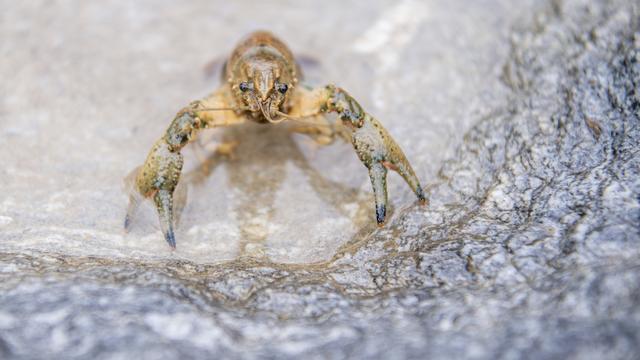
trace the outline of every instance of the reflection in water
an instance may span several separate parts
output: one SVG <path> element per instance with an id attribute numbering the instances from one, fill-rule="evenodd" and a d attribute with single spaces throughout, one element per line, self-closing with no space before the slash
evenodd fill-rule
<path id="1" fill-rule="evenodd" d="M 329 179 L 309 164 L 285 126 L 247 124 L 222 130 L 221 146 L 208 156 L 202 156 L 202 162 L 193 170 L 184 174 L 181 183 L 186 185 L 176 193 L 176 208 L 178 214 L 182 213 L 182 207 L 190 205 L 186 199 L 186 186 L 193 187 L 198 193 L 220 165 L 226 164 L 227 180 L 226 188 L 214 190 L 225 194 L 216 196 L 227 196 L 233 199 L 229 215 L 239 228 L 238 256 L 275 260 L 267 255 L 268 237 L 274 235 L 274 221 L 277 213 L 296 214 L 290 210 L 277 208 L 275 204 L 278 192 L 292 172 L 287 170 L 287 165 L 291 164 L 303 174 L 304 178 L 293 178 L 297 182 L 306 180 L 307 184 L 296 184 L 297 187 L 308 184 L 321 201 L 327 205 L 342 218 L 348 219 L 350 231 L 340 235 L 340 243 L 331 250 L 359 238 L 359 234 L 367 233 L 376 226 L 370 217 L 373 201 L 370 194 Z M 304 208 L 309 204 L 297 203 L 290 205 L 297 209 L 305 209 L 304 223 L 287 223 L 285 231 L 298 232 L 292 236 L 305 237 L 303 246 L 323 246 L 323 242 L 313 239 L 314 234 L 299 227 L 310 227 L 323 219 L 314 218 L 320 211 Z M 327 260 L 334 254 L 318 248 L 316 252 L 324 253 L 322 258 L 315 257 L 312 261 Z M 305 259 L 297 259 L 287 256 L 287 262 L 305 262 Z M 202 153 L 201 145 L 195 143 L 195 153 Z M 304 200 L 293 198 L 296 202 Z M 278 250 L 287 252 L 287 248 Z M 217 206 L 214 202 L 209 206 Z"/>

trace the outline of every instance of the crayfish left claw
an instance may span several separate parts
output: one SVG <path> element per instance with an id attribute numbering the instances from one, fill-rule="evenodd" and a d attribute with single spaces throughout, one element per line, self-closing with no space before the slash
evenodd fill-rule
<path id="1" fill-rule="evenodd" d="M 387 191 L 386 180 L 387 170 L 381 163 L 377 162 L 378 163 L 371 164 L 369 168 L 369 174 L 371 181 L 375 199 L 376 217 L 377 224 L 380 226 L 384 225 L 386 219 L 387 197 Z"/>
<path id="2" fill-rule="evenodd" d="M 311 103 L 319 103 L 321 111 L 336 112 L 346 128 L 351 130 L 351 140 L 358 157 L 369 170 L 376 203 L 376 218 L 378 225 L 382 226 L 386 220 L 387 197 L 387 190 L 386 181 L 387 169 L 393 170 L 402 176 L 405 181 L 414 192 L 420 203 L 426 203 L 426 199 L 420 183 L 404 153 L 379 121 L 366 112 L 354 98 L 341 88 L 330 85 L 317 91 L 315 95 L 309 97 Z"/>

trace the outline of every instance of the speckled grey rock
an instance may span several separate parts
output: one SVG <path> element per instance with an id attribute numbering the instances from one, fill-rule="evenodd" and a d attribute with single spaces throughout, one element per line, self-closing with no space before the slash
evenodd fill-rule
<path id="1" fill-rule="evenodd" d="M 356 2 L 343 4 L 334 13 L 330 2 L 307 7 L 239 4 L 211 6 L 195 3 L 178 7 L 99 3 L 70 8 L 66 5 L 3 5 L 0 40 L 2 95 L 0 106 L 0 189 L 0 352 L 3 358 L 396 358 L 637 358 L 640 346 L 640 7 L 634 0 L 522 2 L 516 9 L 511 1 L 374 2 L 356 12 Z M 257 25 L 267 26 L 280 15 L 273 29 L 289 36 L 295 50 L 322 53 L 322 81 L 340 80 L 374 110 L 402 145 L 428 187 L 429 206 L 411 204 L 411 194 L 399 180 L 389 182 L 395 210 L 387 227 L 373 228 L 366 174 L 345 145 L 316 151 L 276 129 L 232 129 L 225 136 L 250 142 L 232 159 L 191 185 L 177 253 L 168 252 L 157 230 L 144 229 L 124 237 L 120 229 L 126 198 L 116 182 L 137 165 L 171 113 L 211 87 L 196 70 L 217 54 L 203 49 L 202 33 L 211 34 L 210 43 L 226 44 L 226 39 Z M 301 27 L 320 12 L 329 18 L 313 28 Z"/>

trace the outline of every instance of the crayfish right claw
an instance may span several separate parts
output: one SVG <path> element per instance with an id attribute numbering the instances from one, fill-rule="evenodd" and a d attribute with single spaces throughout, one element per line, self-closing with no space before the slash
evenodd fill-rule
<path id="1" fill-rule="evenodd" d="M 165 239 L 172 249 L 176 249 L 176 244 L 174 230 L 174 200 L 173 195 L 178 183 L 183 163 L 182 155 L 178 151 L 172 152 L 170 146 L 165 142 L 161 140 L 155 144 L 148 156 L 143 166 L 138 170 L 135 187 L 139 194 L 146 198 L 152 198 L 158 214 L 160 226 Z"/>
<path id="2" fill-rule="evenodd" d="M 176 244 L 173 226 L 174 219 L 173 212 L 173 197 L 172 193 L 166 190 L 159 190 L 154 197 L 154 202 L 159 215 L 160 226 L 166 241 L 173 250 L 176 248 Z"/>

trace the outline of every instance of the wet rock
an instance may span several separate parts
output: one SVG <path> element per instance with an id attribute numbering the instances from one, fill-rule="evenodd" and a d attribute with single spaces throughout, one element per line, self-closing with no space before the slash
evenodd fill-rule
<path id="1" fill-rule="evenodd" d="M 406 55 L 403 62 L 385 53 L 360 65 L 375 68 L 372 99 L 363 101 L 378 111 L 418 165 L 428 186 L 429 206 L 410 205 L 411 195 L 399 181 L 390 183 L 396 209 L 390 223 L 382 229 L 368 226 L 366 175 L 337 176 L 346 169 L 356 174 L 361 165 L 342 160 L 349 147 L 333 146 L 324 159 L 275 130 L 251 129 L 249 137 L 270 148 L 271 160 L 262 159 L 254 146 L 240 150 L 240 160 L 222 166 L 233 182 L 225 185 L 218 170 L 203 177 L 206 186 L 231 190 L 228 198 L 194 185 L 191 193 L 208 195 L 234 209 L 231 216 L 214 208 L 215 223 L 202 213 L 208 204 L 198 194 L 184 214 L 184 253 L 164 253 L 162 238 L 143 230 L 129 238 L 118 234 L 120 218 L 106 213 L 120 214 L 125 204 L 113 184 L 123 152 L 108 153 L 116 138 L 132 129 L 121 119 L 111 125 L 118 127 L 93 152 L 105 156 L 106 165 L 79 155 L 44 167 L 40 178 L 32 174 L 37 165 L 24 154 L 3 154 L 5 194 L 0 200 L 0 352 L 6 357 L 112 357 L 173 358 L 177 357 L 484 358 L 633 358 L 640 350 L 640 158 L 637 153 L 640 143 L 640 8 L 636 2 L 569 0 L 523 5 L 521 10 L 510 9 L 510 3 L 492 2 L 487 10 L 476 4 L 441 5 L 408 1 L 395 5 L 376 3 L 368 11 L 383 9 L 373 31 L 392 30 L 382 42 Z M 417 104 L 423 95 L 404 90 L 416 82 L 433 91 L 449 82 L 453 90 L 467 75 L 423 77 L 415 64 L 429 56 L 463 54 L 463 47 L 471 51 L 449 65 L 463 72 L 467 66 L 486 76 L 485 83 L 470 74 L 465 94 L 430 101 L 432 116 Z M 9 118 L 26 96 L 18 86 L 16 95 L 2 102 L 0 136 L 12 145 L 23 139 L 31 155 L 42 148 L 24 138 L 33 135 L 46 142 L 61 113 L 40 112 L 25 125 Z M 297 210 L 287 209 L 290 191 L 307 176 L 309 215 L 325 214 L 339 230 L 307 231 L 303 225 L 287 223 Z M 479 26 L 495 36 L 488 41 L 482 33 L 460 27 L 462 46 L 424 46 L 429 37 L 420 31 L 428 24 L 444 39 L 450 34 L 439 18 Z M 353 55 L 378 51 L 383 46 L 365 35 L 356 39 Z M 77 135 L 107 128 L 99 116 L 95 122 L 70 130 Z M 428 117 L 418 131 L 392 116 L 400 113 L 408 118 Z M 267 191 L 253 206 L 242 197 L 250 191 L 245 185 Z M 388 86 L 406 96 L 377 98 L 391 78 L 398 80 Z M 241 181 L 265 165 L 269 167 L 258 184 Z M 488 24 L 468 14 L 488 11 L 501 24 Z M 398 31 L 404 15 L 419 10 L 423 15 Z M 460 115 L 454 122 L 459 131 L 446 134 L 443 118 Z M 63 183 L 85 192 L 48 194 Z M 322 245 L 305 253 L 303 240 L 324 239 Z M 61 149 L 49 143 L 53 150 L 43 158 L 60 161 Z M 89 180 L 108 186 L 105 191 L 89 190 Z M 88 96 L 92 103 L 86 109 L 98 109 L 101 99 Z M 457 109 L 461 98 L 472 104 Z M 345 55 L 329 53 L 333 61 Z M 233 244 L 220 246 L 220 237 Z M 451 141 L 447 148 L 437 137 Z M 268 140 L 255 134 L 270 133 Z M 483 46 L 470 47 L 473 39 Z M 294 247 L 294 258 L 285 249 Z"/>

